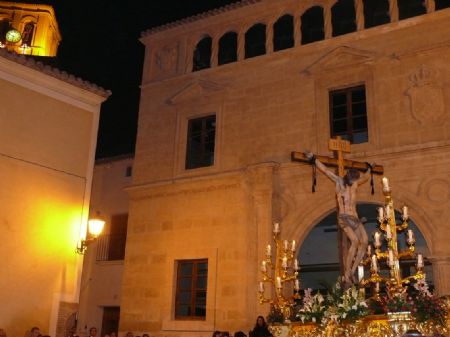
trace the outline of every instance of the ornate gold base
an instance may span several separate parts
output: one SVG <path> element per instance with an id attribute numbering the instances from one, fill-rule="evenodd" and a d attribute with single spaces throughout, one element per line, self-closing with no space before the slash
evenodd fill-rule
<path id="1" fill-rule="evenodd" d="M 392 316 L 390 323 L 386 315 L 375 315 L 373 316 L 368 316 L 360 320 L 353 322 L 349 322 L 339 323 L 331 322 L 325 325 L 320 325 L 313 323 L 305 323 L 295 322 L 290 324 L 274 325 L 269 327 L 274 337 L 395 337 L 400 336 L 408 329 L 416 329 L 424 335 L 430 336 L 437 333 L 445 336 L 450 337 L 449 330 L 449 326 L 439 326 L 430 322 L 420 323 L 416 323 L 405 316 L 407 323 L 402 322 L 402 317 L 398 316 L 394 318 Z M 395 324 L 402 326 L 395 332 L 396 328 L 391 326 L 392 319 L 395 319 Z"/>

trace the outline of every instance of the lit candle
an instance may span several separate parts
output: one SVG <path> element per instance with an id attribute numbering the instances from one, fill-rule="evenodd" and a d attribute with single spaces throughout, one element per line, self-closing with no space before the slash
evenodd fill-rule
<path id="1" fill-rule="evenodd" d="M 369 245 L 367 247 L 367 255 L 369 258 L 372 254 L 372 247 L 373 246 Z"/>
<path id="2" fill-rule="evenodd" d="M 380 238 L 380 234 L 379 232 L 375 232 L 374 235 L 374 242 L 375 240 L 374 245 L 377 249 L 378 248 L 381 246 Z"/>
<path id="3" fill-rule="evenodd" d="M 288 249 L 288 241 L 286 240 L 284 240 L 284 250 L 287 251 Z"/>
<path id="4" fill-rule="evenodd" d="M 393 252 L 390 248 L 388 251 L 388 260 L 389 266 L 393 266 L 394 264 L 394 257 Z"/>
<path id="5" fill-rule="evenodd" d="M 417 257 L 417 268 L 423 268 L 423 258 L 422 254 L 418 254 Z"/>
<path id="6" fill-rule="evenodd" d="M 379 207 L 378 210 L 378 218 L 381 222 L 384 218 L 384 211 L 383 207 Z"/>
<path id="7" fill-rule="evenodd" d="M 287 267 L 287 258 L 285 255 L 282 259 L 282 266 L 285 270 Z"/>
<path id="8" fill-rule="evenodd" d="M 259 291 L 260 293 L 264 293 L 264 284 L 265 283 L 261 282 L 259 284 Z"/>
<path id="9" fill-rule="evenodd" d="M 363 281 L 364 275 L 364 267 L 363 265 L 359 265 L 358 268 L 358 280 L 361 284 L 362 279 Z"/>
<path id="10" fill-rule="evenodd" d="M 299 270 L 299 264 L 297 259 L 295 259 L 294 262 L 294 270 L 297 271 Z"/>
<path id="11" fill-rule="evenodd" d="M 279 289 L 283 288 L 282 287 L 281 283 L 281 279 L 280 277 L 276 277 L 276 287 Z"/>
<path id="12" fill-rule="evenodd" d="M 266 261 L 262 261 L 261 270 L 261 271 L 265 273 L 267 270 Z"/>
<path id="13" fill-rule="evenodd" d="M 375 292 L 378 293 L 379 293 L 380 289 L 380 285 L 379 282 L 376 282 L 375 285 Z"/>
<path id="14" fill-rule="evenodd" d="M 269 245 L 271 244 L 267 245 L 266 250 L 266 255 L 269 257 L 271 257 L 271 245 Z"/>
<path id="15" fill-rule="evenodd" d="M 378 271 L 377 258 L 375 254 L 373 256 L 372 254 L 371 265 L 372 269 L 375 273 L 376 272 Z"/>
<path id="16" fill-rule="evenodd" d="M 403 219 L 406 220 L 408 219 L 408 208 L 407 206 L 403 206 Z"/>
<path id="17" fill-rule="evenodd" d="M 389 223 L 387 223 L 386 226 L 386 237 L 387 239 L 391 239 L 392 238 L 391 227 Z"/>
<path id="18" fill-rule="evenodd" d="M 410 229 L 408 229 L 407 232 L 407 243 L 411 245 L 415 242 L 414 235 L 413 231 Z"/>
<path id="19" fill-rule="evenodd" d="M 295 252 L 296 248 L 296 241 L 294 240 L 292 240 L 291 251 L 294 252 Z"/>
<path id="20" fill-rule="evenodd" d="M 383 192 L 388 192 L 390 191 L 389 182 L 388 178 L 384 177 L 382 179 L 382 186 Z"/>
<path id="21" fill-rule="evenodd" d="M 274 223 L 273 228 L 273 232 L 276 234 L 280 232 L 279 223 Z"/>
<path id="22" fill-rule="evenodd" d="M 295 279 L 294 285 L 294 289 L 297 291 L 301 290 L 300 289 L 300 284 L 298 279 Z"/>

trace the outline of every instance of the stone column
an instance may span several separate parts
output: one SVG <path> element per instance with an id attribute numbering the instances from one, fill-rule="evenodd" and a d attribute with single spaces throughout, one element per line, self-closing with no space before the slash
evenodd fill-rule
<path id="1" fill-rule="evenodd" d="M 273 52 L 273 33 L 274 35 L 273 26 L 273 22 L 268 22 L 266 26 L 266 42 L 265 46 L 266 50 L 266 54 L 274 53 Z"/>
<path id="2" fill-rule="evenodd" d="M 238 38 L 237 57 L 238 61 L 244 60 L 245 58 L 245 33 L 244 29 L 240 29 L 238 33 Z"/>
<path id="3" fill-rule="evenodd" d="M 391 22 L 395 22 L 399 21 L 399 13 L 398 4 L 397 0 L 389 0 L 389 10 L 390 20 Z"/>
<path id="4" fill-rule="evenodd" d="M 269 309 L 267 305 L 263 307 L 260 306 L 257 291 L 257 284 L 260 279 L 259 268 L 261 262 L 265 257 L 267 243 L 273 246 L 272 239 L 273 206 L 272 201 L 274 174 L 277 164 L 273 163 L 265 163 L 261 164 L 253 165 L 247 168 L 246 174 L 251 202 L 249 226 L 253 227 L 251 234 L 255 239 L 252 249 L 248 250 L 256 253 L 249 259 L 249 263 L 254 263 L 254 265 L 249 267 L 249 272 L 253 270 L 254 278 L 249 277 L 249 299 L 248 308 L 254 308 L 254 317 L 259 312 L 263 312 L 268 313 Z M 267 289 L 266 297 L 271 295 Z"/>
<path id="5" fill-rule="evenodd" d="M 435 11 L 435 0 L 425 0 L 425 4 L 427 13 L 431 13 Z"/>
<path id="6" fill-rule="evenodd" d="M 325 39 L 329 39 L 332 38 L 332 17 L 331 8 L 328 4 L 325 8 L 324 6 L 324 27 Z"/>
<path id="7" fill-rule="evenodd" d="M 294 46 L 298 46 L 301 45 L 302 41 L 301 26 L 301 18 L 299 15 L 295 15 L 294 18 Z"/>
<path id="8" fill-rule="evenodd" d="M 436 295 L 441 296 L 446 295 L 450 295 L 450 256 L 432 256 L 428 259 L 432 262 L 434 280 L 435 284 L 435 291 Z"/>
<path id="9" fill-rule="evenodd" d="M 219 38 L 216 36 L 215 35 L 212 39 L 212 44 L 211 57 L 210 61 L 211 67 L 216 67 L 218 64 L 218 60 L 219 42 Z"/>
<path id="10" fill-rule="evenodd" d="M 363 30 L 365 25 L 364 8 L 363 1 L 361 0 L 355 0 L 354 4 L 355 6 L 356 17 L 356 21 L 357 31 Z"/>

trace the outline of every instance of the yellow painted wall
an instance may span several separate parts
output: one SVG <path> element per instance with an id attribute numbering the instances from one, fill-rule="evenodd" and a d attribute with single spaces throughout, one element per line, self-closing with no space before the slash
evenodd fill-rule
<path id="1" fill-rule="evenodd" d="M 60 302 L 78 303 L 79 281 L 82 258 L 75 253 L 80 223 L 87 218 L 93 164 L 94 158 L 99 107 L 104 98 L 25 67 L 2 59 L 0 63 L 0 114 L 0 176 L 2 180 L 0 191 L 0 237 L 2 241 L 0 248 L 1 273 L 0 282 L 0 326 L 7 331 L 8 336 L 22 336 L 33 326 L 39 326 L 43 334 L 50 332 L 52 336 L 59 337 L 55 332 Z M 90 108 L 82 100 L 83 95 L 92 99 Z M 48 87 L 57 87 L 58 93 Z"/>

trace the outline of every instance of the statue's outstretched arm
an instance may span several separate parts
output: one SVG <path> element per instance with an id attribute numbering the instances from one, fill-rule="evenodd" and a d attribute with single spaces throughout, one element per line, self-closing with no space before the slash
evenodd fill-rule
<path id="1" fill-rule="evenodd" d="M 326 167 L 321 161 L 316 158 L 315 157 L 313 153 L 309 152 L 305 152 L 305 155 L 308 159 L 313 160 L 314 160 L 314 163 L 319 170 L 323 173 L 329 178 L 336 183 L 337 183 L 342 179 L 331 170 Z"/>

